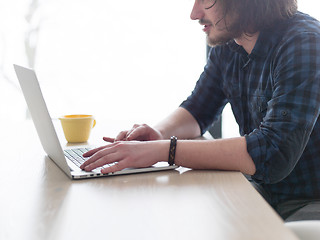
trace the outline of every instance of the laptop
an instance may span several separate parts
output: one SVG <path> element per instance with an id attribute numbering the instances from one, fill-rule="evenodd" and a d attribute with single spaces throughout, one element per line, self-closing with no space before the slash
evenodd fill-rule
<path id="1" fill-rule="evenodd" d="M 90 172 L 83 171 L 79 167 L 85 159 L 81 159 L 83 153 L 89 150 L 89 149 L 81 147 L 82 148 L 71 148 L 63 149 L 56 132 L 51 118 L 44 99 L 41 90 L 35 71 L 18 65 L 13 65 L 17 76 L 30 113 L 42 145 L 44 150 L 50 159 L 71 179 L 81 179 L 112 176 L 117 175 L 139 173 L 156 171 L 169 170 L 177 168 L 177 166 L 171 166 L 167 163 L 161 162 L 146 168 L 129 168 L 109 174 L 103 174 L 99 171 L 102 169 L 96 169 Z"/>

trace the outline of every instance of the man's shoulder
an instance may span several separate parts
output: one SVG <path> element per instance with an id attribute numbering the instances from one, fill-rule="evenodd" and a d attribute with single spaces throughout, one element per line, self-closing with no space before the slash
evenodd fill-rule
<path id="1" fill-rule="evenodd" d="M 291 36 L 296 33 L 298 34 L 305 33 L 315 33 L 320 34 L 320 22 L 316 19 L 307 14 L 301 12 L 297 12 L 295 15 L 286 22 L 286 32 L 285 30 L 286 35 L 291 35 Z"/>
<path id="2" fill-rule="evenodd" d="M 320 22 L 316 19 L 312 17 L 307 14 L 301 12 L 297 12 L 295 15 L 285 21 L 280 22 L 276 27 L 265 34 L 265 35 L 269 35 L 268 39 L 271 41 L 275 51 L 282 49 L 286 49 L 297 50 L 298 47 L 303 48 L 303 44 L 295 44 L 299 42 L 305 44 L 306 44 L 310 47 L 316 47 L 312 44 L 317 38 L 316 42 L 320 42 Z M 289 47 L 288 49 L 288 45 L 293 46 L 295 48 Z"/>

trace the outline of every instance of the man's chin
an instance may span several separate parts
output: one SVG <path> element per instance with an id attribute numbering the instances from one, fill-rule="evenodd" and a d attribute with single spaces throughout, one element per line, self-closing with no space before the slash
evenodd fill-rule
<path id="1" fill-rule="evenodd" d="M 224 45 L 229 42 L 229 41 L 233 39 L 234 38 L 228 37 L 213 38 L 208 36 L 207 37 L 207 43 L 210 47 L 221 46 L 219 45 Z"/>

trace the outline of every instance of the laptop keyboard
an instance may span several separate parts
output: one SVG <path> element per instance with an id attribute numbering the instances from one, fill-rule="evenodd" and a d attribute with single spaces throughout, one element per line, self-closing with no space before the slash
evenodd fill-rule
<path id="1" fill-rule="evenodd" d="M 78 148 L 74 149 L 68 149 L 64 150 L 64 155 L 70 160 L 77 166 L 79 167 L 85 162 L 87 158 L 84 158 L 82 155 L 86 152 L 90 150 L 90 148 Z"/>
<path id="2" fill-rule="evenodd" d="M 92 149 L 90 148 L 76 148 L 72 149 L 65 149 L 64 152 L 65 157 L 66 157 L 71 161 L 78 167 L 80 168 L 80 166 L 89 158 L 85 158 L 84 159 L 83 154 L 90 150 Z M 107 164 L 101 167 L 97 168 L 96 169 L 96 170 L 100 170 L 106 167 L 109 167 L 115 164 L 116 163 L 110 163 L 112 164 Z"/>

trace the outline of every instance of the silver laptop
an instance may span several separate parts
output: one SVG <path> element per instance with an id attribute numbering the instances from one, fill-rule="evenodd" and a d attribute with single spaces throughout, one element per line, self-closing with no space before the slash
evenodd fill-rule
<path id="1" fill-rule="evenodd" d="M 82 159 L 81 158 L 83 153 L 89 149 L 83 148 L 74 148 L 63 149 L 60 143 L 51 118 L 50 116 L 44 99 L 34 70 L 16 65 L 14 67 L 16 73 L 22 90 L 31 115 L 36 129 L 42 145 L 49 158 L 53 160 L 56 164 L 66 175 L 72 179 L 79 179 L 99 177 L 112 176 L 116 175 L 138 173 L 156 171 L 175 169 L 178 166 L 169 166 L 166 162 L 159 163 L 147 168 L 128 168 L 117 172 L 106 174 L 101 174 L 100 169 L 96 169 L 90 172 L 83 171 L 79 167 L 81 164 Z"/>

